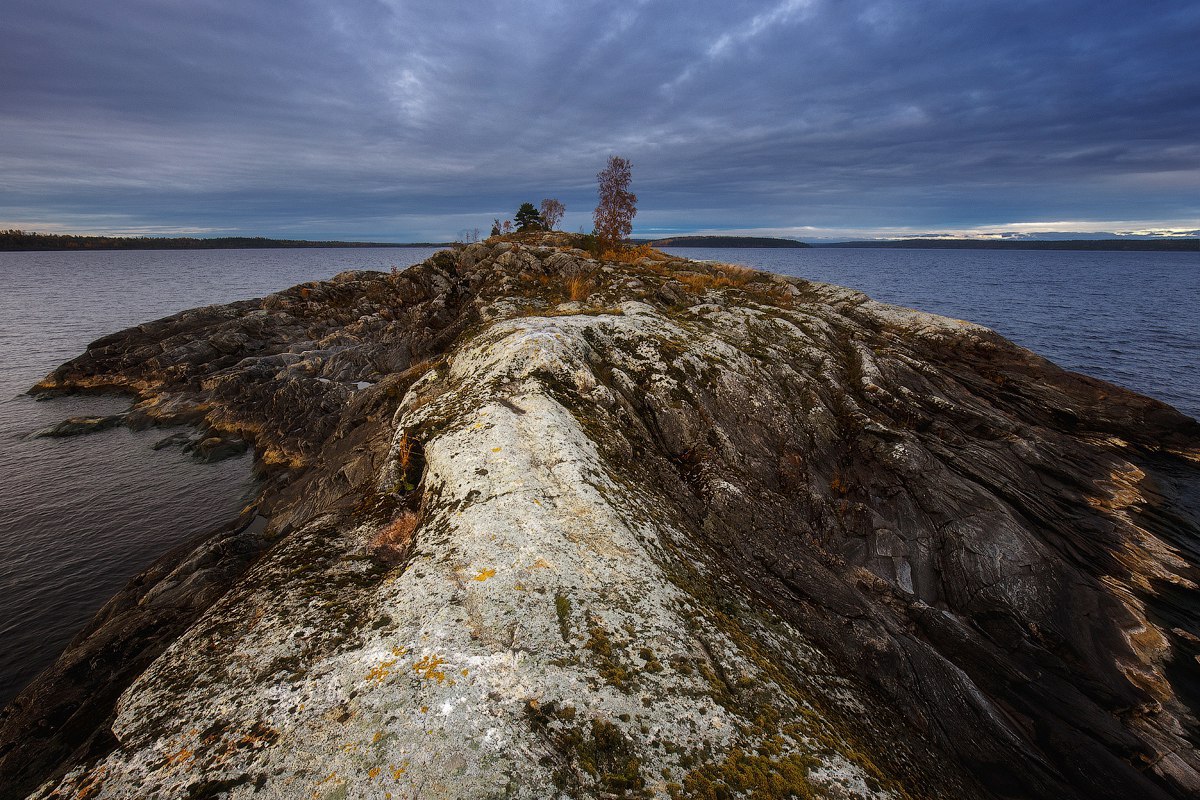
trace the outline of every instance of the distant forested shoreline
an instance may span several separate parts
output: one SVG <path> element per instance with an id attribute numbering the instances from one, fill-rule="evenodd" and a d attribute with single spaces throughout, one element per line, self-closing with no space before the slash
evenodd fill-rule
<path id="1" fill-rule="evenodd" d="M 442 247 L 448 244 L 433 242 L 407 243 L 328 241 L 284 240 L 262 237 L 219 237 L 207 238 L 185 237 L 146 237 L 90 236 L 63 234 L 46 234 L 13 230 L 0 232 L 0 251 L 102 250 L 173 250 L 196 249 L 257 249 L 280 248 L 375 248 Z"/>
<path id="2" fill-rule="evenodd" d="M 791 239 L 739 236 L 679 236 L 654 239 L 633 239 L 633 244 L 649 244 L 656 247 L 697 248 L 853 248 L 928 249 L 1054 250 L 1200 252 L 1200 238 L 1049 240 L 1011 240 L 926 238 L 807 243 Z M 12 230 L 0 231 L 0 251 L 272 249 L 277 248 L 411 248 L 448 247 L 450 242 L 377 242 L 288 240 L 263 237 L 157 237 L 93 236 L 66 234 L 50 234 Z"/>

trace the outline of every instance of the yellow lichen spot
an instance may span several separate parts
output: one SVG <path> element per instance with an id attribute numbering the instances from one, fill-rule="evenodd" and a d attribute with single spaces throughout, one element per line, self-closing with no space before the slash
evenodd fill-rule
<path id="1" fill-rule="evenodd" d="M 518 582 L 513 586 L 514 590 L 519 591 L 525 591 L 527 590 L 524 584 Z"/>
<path id="2" fill-rule="evenodd" d="M 496 574 L 495 570 L 490 568 L 483 568 L 471 579 L 475 581 L 482 582 L 487 580 Z"/>
<path id="3" fill-rule="evenodd" d="M 422 714 L 424 714 L 428 713 L 429 707 L 427 706 L 422 706 L 420 710 Z"/>
<path id="4" fill-rule="evenodd" d="M 397 659 L 390 659 L 382 662 L 378 665 L 372 668 L 366 675 L 366 680 L 371 682 L 378 683 L 382 682 L 391 672 L 390 668 L 396 664 Z"/>
<path id="5" fill-rule="evenodd" d="M 493 449 L 492 447 L 492 452 L 497 453 L 497 452 L 501 452 L 502 448 L 500 447 L 494 447 Z"/>
<path id="6" fill-rule="evenodd" d="M 368 770 L 368 776 L 370 780 L 374 780 L 378 776 L 381 771 L 379 767 L 374 767 Z"/>
<path id="7" fill-rule="evenodd" d="M 406 768 L 402 767 L 394 767 L 392 775 L 395 780 L 399 780 L 406 772 Z"/>
<path id="8" fill-rule="evenodd" d="M 469 669 L 465 668 L 461 670 L 461 675 L 465 677 L 469 675 Z"/>
<path id="9" fill-rule="evenodd" d="M 542 506 L 541 502 L 536 498 L 533 498 L 533 502 L 540 507 Z"/>
<path id="10" fill-rule="evenodd" d="M 358 743 L 350 742 L 342 745 L 341 749 L 347 753 L 351 753 L 355 752 L 358 748 Z"/>
<path id="11" fill-rule="evenodd" d="M 550 568 L 550 564 L 543 558 L 538 558 L 531 567 L 541 569 L 546 569 Z"/>
<path id="12" fill-rule="evenodd" d="M 407 652 L 407 648 L 396 646 L 391 648 L 392 654 L 398 657 L 404 656 Z"/>
<path id="13" fill-rule="evenodd" d="M 374 735 L 372 739 L 372 744 L 377 744 L 383 737 L 383 731 L 379 729 Z"/>
<path id="14" fill-rule="evenodd" d="M 444 671 L 437 668 L 445 663 L 444 659 L 438 656 L 426 656 L 413 665 L 413 670 L 423 677 L 427 680 L 435 680 L 440 684 L 446 680 L 446 675 Z"/>

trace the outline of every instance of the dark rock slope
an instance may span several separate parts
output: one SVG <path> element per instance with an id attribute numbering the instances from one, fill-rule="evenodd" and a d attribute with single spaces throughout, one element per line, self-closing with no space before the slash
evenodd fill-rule
<path id="1" fill-rule="evenodd" d="M 251 441 L 266 479 L 257 507 L 212 537 L 176 552 L 136 579 L 0 717 L 0 783 L 11 797 L 896 797 L 1183 798 L 1200 794 L 1200 668 L 1200 426 L 1161 403 L 1059 368 L 980 326 L 876 303 L 855 291 L 652 253 L 634 263 L 598 262 L 557 234 L 449 250 L 398 274 L 351 272 L 256 300 L 198 309 L 102 338 L 35 387 L 36 392 L 121 391 L 137 396 L 124 425 L 191 423 L 219 437 Z"/>

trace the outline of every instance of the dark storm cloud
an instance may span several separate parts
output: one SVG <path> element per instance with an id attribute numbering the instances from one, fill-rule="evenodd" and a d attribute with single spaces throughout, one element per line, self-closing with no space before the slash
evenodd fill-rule
<path id="1" fill-rule="evenodd" d="M 1194 221 L 1200 217 L 1200 7 L 1188 2 L 810 2 L 472 3 L 433 2 L 283 3 L 9 0 L 0 59 L 1 222 L 98 230 L 208 229 L 319 236 L 440 238 L 511 212 L 520 201 L 558 195 L 568 206 L 567 228 L 587 226 L 595 173 L 611 151 L 633 158 L 641 229 L 949 228 L 1022 221 Z"/>

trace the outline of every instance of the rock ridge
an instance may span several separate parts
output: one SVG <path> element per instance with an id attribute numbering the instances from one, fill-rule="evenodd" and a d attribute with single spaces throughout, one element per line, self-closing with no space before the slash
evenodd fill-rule
<path id="1" fill-rule="evenodd" d="M 0 781 L 13 797 L 898 797 L 1186 798 L 1200 793 L 1200 607 L 1200 425 L 1158 401 L 1061 369 L 978 325 L 878 303 L 849 289 L 639 250 L 623 260 L 594 259 L 569 233 L 502 237 L 444 252 L 402 272 L 347 272 L 255 300 L 197 309 L 106 336 L 38 383 L 34 392 L 123 391 L 135 401 L 112 425 L 193 425 L 222 440 L 251 442 L 264 482 L 255 505 L 223 530 L 167 556 L 110 603 L 55 664 L 0 714 Z"/>

